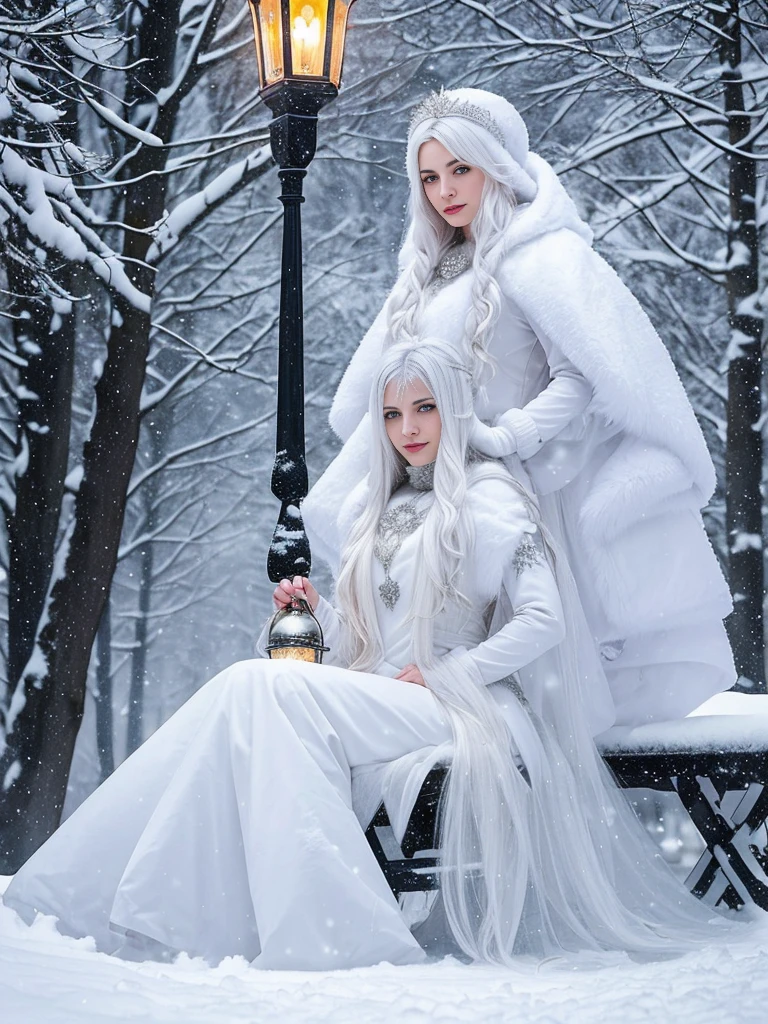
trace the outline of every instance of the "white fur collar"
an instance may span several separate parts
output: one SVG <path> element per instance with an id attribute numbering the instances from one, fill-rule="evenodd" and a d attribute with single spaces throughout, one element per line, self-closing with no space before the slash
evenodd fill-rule
<path id="1" fill-rule="evenodd" d="M 531 152 L 524 168 L 536 183 L 538 192 L 532 202 L 520 206 L 516 212 L 506 239 L 507 251 L 531 241 L 544 234 L 564 228 L 572 230 L 591 245 L 593 238 L 593 231 L 580 216 L 575 205 L 555 171 L 548 162 L 536 154 Z"/>

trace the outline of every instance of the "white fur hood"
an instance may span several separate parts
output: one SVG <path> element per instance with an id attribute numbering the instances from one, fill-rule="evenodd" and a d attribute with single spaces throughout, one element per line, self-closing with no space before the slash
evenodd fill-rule
<path id="1" fill-rule="evenodd" d="M 593 232 L 586 222 L 581 218 L 575 205 L 559 178 L 549 163 L 535 153 L 530 153 L 524 169 L 536 181 L 537 193 L 532 201 L 518 207 L 507 236 L 507 251 L 526 244 L 543 235 L 566 228 L 574 232 L 590 246 L 593 239 Z"/>
<path id="2" fill-rule="evenodd" d="M 701 505 L 709 499 L 715 486 L 714 469 L 700 429 L 669 354 L 644 310 L 610 265 L 591 246 L 592 235 L 549 163 L 531 153 L 525 169 L 536 179 L 538 192 L 533 201 L 518 208 L 508 233 L 506 254 L 495 273 L 503 295 L 517 306 L 540 337 L 547 337 L 583 374 L 595 389 L 592 410 L 635 438 L 657 450 L 668 451 L 677 459 L 686 488 L 694 483 Z M 386 340 L 387 307 L 386 303 L 351 361 L 339 385 L 330 414 L 331 426 L 345 442 L 354 432 L 366 411 L 373 370 Z M 466 292 L 457 280 L 446 285 L 441 294 L 456 323 L 463 323 Z M 505 330 L 502 316 L 495 330 Z"/>

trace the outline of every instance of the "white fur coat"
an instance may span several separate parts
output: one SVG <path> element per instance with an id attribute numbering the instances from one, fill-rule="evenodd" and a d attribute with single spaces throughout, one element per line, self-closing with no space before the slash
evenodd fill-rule
<path id="1" fill-rule="evenodd" d="M 525 465 L 550 528 L 564 540 L 595 637 L 614 660 L 606 665 L 621 723 L 683 715 L 736 679 L 722 619 L 730 610 L 730 595 L 701 523 L 700 510 L 714 491 L 715 474 L 705 441 L 668 352 L 639 303 L 604 259 L 590 247 L 591 235 L 552 168 L 532 153 L 525 168 L 537 180 L 536 199 L 518 209 L 508 239 L 508 251 L 496 274 L 503 296 L 539 337 L 560 351 L 593 386 L 593 400 L 581 422 L 547 443 Z M 331 511 L 367 470 L 367 432 L 365 418 L 373 369 L 386 339 L 386 304 L 357 350 L 340 383 L 329 419 L 346 446 L 305 502 L 306 517 L 316 548 L 331 560 L 340 543 Z M 442 290 L 438 322 L 447 342 L 460 343 L 469 297 L 466 273 Z M 501 316 L 489 348 L 490 354 L 512 327 Z M 522 400 L 510 388 L 509 407 Z"/>

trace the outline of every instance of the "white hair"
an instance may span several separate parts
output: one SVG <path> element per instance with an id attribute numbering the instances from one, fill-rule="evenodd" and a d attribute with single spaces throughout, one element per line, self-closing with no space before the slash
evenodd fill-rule
<path id="1" fill-rule="evenodd" d="M 342 659 L 352 670 L 375 671 L 385 657 L 379 629 L 371 569 L 373 549 L 379 520 L 404 475 L 404 463 L 387 436 L 383 415 L 384 390 L 392 380 L 404 387 L 417 378 L 429 387 L 441 416 L 442 431 L 434 471 L 434 499 L 421 530 L 416 561 L 421 571 L 416 575 L 408 621 L 412 622 L 414 660 L 450 719 L 454 746 L 453 766 L 440 805 L 443 858 L 453 868 L 441 876 L 442 899 L 451 931 L 464 952 L 477 959 L 504 963 L 518 920 L 507 912 L 509 890 L 523 903 L 528 857 L 499 807 L 516 808 L 525 800 L 525 785 L 510 754 L 508 733 L 487 687 L 468 684 L 465 674 L 437 661 L 434 652 L 434 620 L 449 601 L 466 601 L 458 588 L 462 567 L 474 544 L 473 523 L 466 501 L 468 488 L 475 479 L 501 477 L 519 489 L 502 464 L 473 454 L 467 444 L 473 406 L 471 370 L 450 347 L 425 340 L 417 347 L 402 344 L 384 351 L 369 397 L 373 433 L 367 501 L 344 547 L 335 596 L 345 624 Z M 527 864 L 511 890 L 503 868 L 511 847 L 516 864 Z M 483 869 L 479 882 L 475 870 L 478 859 Z"/>
<path id="2" fill-rule="evenodd" d="M 434 473 L 434 501 L 426 517 L 419 558 L 424 570 L 419 576 L 409 615 L 414 622 L 432 620 L 444 607 L 447 600 L 463 600 L 458 585 L 462 559 L 472 546 L 471 522 L 465 511 L 468 439 L 473 407 L 471 371 L 447 345 L 426 340 L 417 347 L 401 344 L 386 350 L 379 364 L 370 393 L 369 408 L 373 434 L 367 504 L 352 530 L 343 550 L 336 590 L 337 600 L 348 626 L 346 660 L 352 669 L 373 671 L 384 657 L 378 628 L 371 569 L 371 554 L 379 521 L 392 494 L 405 477 L 404 462 L 388 438 L 383 417 L 383 393 L 391 380 L 403 387 L 416 378 L 428 385 L 441 417 L 442 429 Z"/>
<path id="3" fill-rule="evenodd" d="M 584 708 L 605 683 L 600 659 L 578 597 L 575 581 L 523 487 L 496 460 L 474 460 L 467 443 L 473 395 L 469 368 L 457 353 L 427 339 L 416 347 L 400 345 L 386 350 L 377 369 L 369 401 L 373 428 L 368 498 L 343 550 L 336 599 L 345 624 L 340 660 L 355 669 L 375 671 L 384 659 L 371 568 L 377 526 L 394 490 L 404 478 L 404 464 L 386 434 L 382 400 L 387 384 L 395 379 L 403 386 L 417 378 L 430 387 L 441 416 L 442 432 L 434 471 L 434 499 L 420 532 L 411 609 L 413 659 L 451 724 L 452 761 L 439 805 L 440 883 L 442 907 L 451 932 L 460 949 L 473 960 L 514 965 L 516 951 L 546 957 L 577 949 L 621 949 L 641 952 L 680 951 L 712 938 L 709 911 L 678 886 L 627 802 L 613 784 L 592 739 Z M 461 568 L 471 564 L 475 539 L 468 496 L 476 480 L 503 478 L 522 502 L 539 535 L 562 599 L 565 640 L 525 668 L 539 679 L 538 715 L 511 688 L 505 697 L 506 712 L 515 722 L 509 726 L 471 659 L 435 656 L 434 619 L 449 601 L 460 600 Z M 503 587 L 496 601 L 503 622 L 515 616 L 510 599 Z"/>
<path id="4" fill-rule="evenodd" d="M 472 301 L 464 328 L 464 339 L 476 378 L 481 370 L 493 365 L 486 349 L 500 309 L 500 289 L 494 275 L 504 252 L 505 241 L 518 201 L 511 181 L 519 169 L 510 156 L 504 163 L 498 160 L 499 147 L 482 127 L 458 116 L 425 121 L 417 126 L 408 142 L 406 164 L 410 185 L 410 206 L 411 220 L 408 232 L 408 256 L 401 275 L 392 293 L 388 329 L 391 343 L 418 343 L 421 314 L 427 298 L 427 284 L 436 265 L 457 238 L 457 230 L 448 224 L 426 197 L 419 172 L 419 151 L 422 144 L 432 139 L 439 141 L 455 158 L 481 170 L 485 176 L 480 206 L 471 226 L 475 246 L 472 265 Z"/>

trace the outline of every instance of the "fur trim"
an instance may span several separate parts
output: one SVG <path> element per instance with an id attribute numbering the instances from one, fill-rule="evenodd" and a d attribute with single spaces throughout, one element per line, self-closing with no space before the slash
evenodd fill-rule
<path id="1" fill-rule="evenodd" d="M 382 352 L 386 336 L 388 305 L 386 301 L 384 305 L 355 352 L 338 386 L 329 415 L 330 426 L 341 440 L 346 442 L 354 432 L 367 412 L 373 371 Z"/>
<path id="2" fill-rule="evenodd" d="M 671 451 L 690 472 L 704 504 L 714 491 L 715 471 L 699 426 L 669 354 L 639 303 L 606 261 L 573 232 L 566 229 L 553 232 L 513 252 L 504 260 L 498 276 L 501 289 L 518 304 L 536 332 L 549 338 L 594 386 L 594 397 L 589 411 L 601 413 L 607 420 L 636 437 L 649 441 L 654 448 Z"/>
<path id="3" fill-rule="evenodd" d="M 497 425 L 509 431 L 515 439 L 515 445 L 514 450 L 522 460 L 526 460 L 540 450 L 542 440 L 535 422 L 531 416 L 523 410 L 513 408 L 502 414 L 499 418 Z"/>
<path id="4" fill-rule="evenodd" d="M 627 434 L 613 454 L 598 471 L 591 488 L 579 511 L 579 526 L 583 535 L 606 541 L 612 539 L 638 521 L 659 514 L 660 508 L 672 497 L 684 494 L 690 502 L 693 480 L 676 455 L 670 451 L 649 445 Z"/>
<path id="5" fill-rule="evenodd" d="M 484 478 L 473 480 L 470 475 L 467 498 L 471 511 L 475 534 L 471 561 L 476 587 L 489 603 L 497 598 L 502 591 L 504 571 L 511 563 L 525 533 L 534 534 L 538 529 L 531 520 L 524 502 L 518 490 L 512 482 L 501 478 Z"/>

